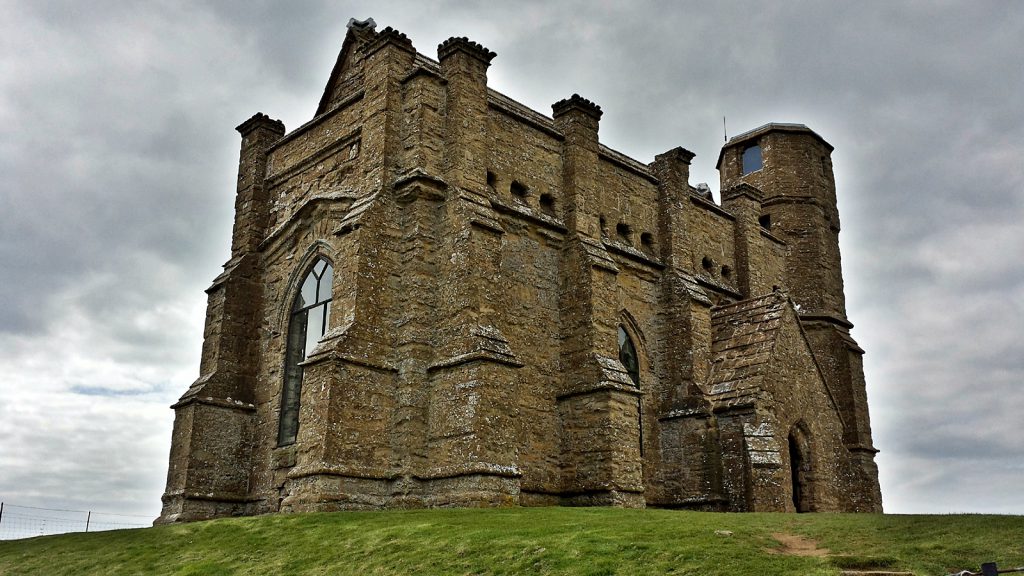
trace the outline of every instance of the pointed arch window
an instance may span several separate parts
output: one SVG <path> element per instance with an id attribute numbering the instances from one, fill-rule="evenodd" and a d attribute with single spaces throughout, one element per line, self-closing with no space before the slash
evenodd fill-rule
<path id="1" fill-rule="evenodd" d="M 635 386 L 639 387 L 640 373 L 640 367 L 637 352 L 633 342 L 626 330 L 620 324 L 618 332 L 619 358 L 620 362 L 625 368 L 632 381 Z"/>
<path id="2" fill-rule="evenodd" d="M 303 280 L 299 291 L 294 300 L 290 314 L 279 425 L 278 446 L 293 444 L 297 437 L 303 368 L 300 364 L 309 354 L 323 336 L 329 324 L 332 289 L 333 268 L 331 264 L 321 257 L 313 265 Z"/>
<path id="3" fill-rule="evenodd" d="M 635 387 L 640 389 L 640 363 L 636 348 L 631 337 L 622 325 L 619 325 L 618 330 L 619 361 L 625 369 Z M 642 396 L 637 395 L 637 419 L 639 446 L 639 455 L 644 456 L 643 405 L 643 401 Z"/>

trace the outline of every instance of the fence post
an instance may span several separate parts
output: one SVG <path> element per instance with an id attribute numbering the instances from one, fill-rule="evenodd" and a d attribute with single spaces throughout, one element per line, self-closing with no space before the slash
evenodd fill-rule
<path id="1" fill-rule="evenodd" d="M 89 526 L 91 518 L 91 511 L 88 511 L 87 516 L 87 521 L 86 523 L 85 532 L 89 532 Z"/>
<path id="2" fill-rule="evenodd" d="M 990 562 L 988 563 L 983 563 L 981 567 L 982 571 L 982 576 L 997 576 L 998 572 L 997 565 L 995 562 Z"/>

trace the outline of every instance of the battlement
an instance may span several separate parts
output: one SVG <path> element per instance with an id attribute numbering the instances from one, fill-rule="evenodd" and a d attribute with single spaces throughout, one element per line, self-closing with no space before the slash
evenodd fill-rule
<path id="1" fill-rule="evenodd" d="M 487 49 L 478 43 L 470 41 L 467 37 L 452 37 L 438 45 L 438 58 L 442 60 L 457 52 L 465 53 L 479 60 L 485 64 L 489 64 L 492 59 L 496 56 L 496 53 Z"/>
<path id="2" fill-rule="evenodd" d="M 572 111 L 577 110 L 587 115 L 596 120 L 600 119 L 602 115 L 602 110 L 598 105 L 584 98 L 577 94 L 573 94 L 570 98 L 561 100 L 552 105 L 553 117 L 557 118 Z"/>

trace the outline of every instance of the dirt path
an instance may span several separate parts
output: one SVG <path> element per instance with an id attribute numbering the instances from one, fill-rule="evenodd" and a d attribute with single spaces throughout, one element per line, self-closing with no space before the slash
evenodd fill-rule
<path id="1" fill-rule="evenodd" d="M 773 548 L 768 550 L 768 553 L 800 556 L 823 557 L 829 555 L 830 551 L 824 548 L 819 548 L 816 541 L 803 536 L 784 533 L 773 533 L 771 536 L 781 544 L 781 548 Z"/>

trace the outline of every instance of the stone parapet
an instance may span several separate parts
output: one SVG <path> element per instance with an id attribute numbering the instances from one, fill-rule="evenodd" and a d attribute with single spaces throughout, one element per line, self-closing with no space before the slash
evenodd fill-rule
<path id="1" fill-rule="evenodd" d="M 409 53 L 415 55 L 416 52 L 411 41 L 406 35 L 391 27 L 387 27 L 365 43 L 362 47 L 362 51 L 366 57 L 370 56 L 384 48 L 390 46 Z"/>
<path id="2" fill-rule="evenodd" d="M 285 133 L 285 124 L 280 120 L 272 119 L 264 113 L 257 113 L 235 128 L 244 137 L 258 129 L 265 129 L 274 134 L 282 137 Z"/>
<path id="3" fill-rule="evenodd" d="M 438 59 L 442 62 L 458 52 L 464 53 L 478 60 L 485 65 L 489 65 L 492 59 L 496 56 L 495 52 L 489 50 L 478 43 L 471 41 L 465 37 L 452 37 L 437 46 Z"/>
<path id="4" fill-rule="evenodd" d="M 553 117 L 557 119 L 576 110 L 596 120 L 600 120 L 603 113 L 600 106 L 589 100 L 582 97 L 578 94 L 574 94 L 569 98 L 561 100 L 552 105 Z"/>

